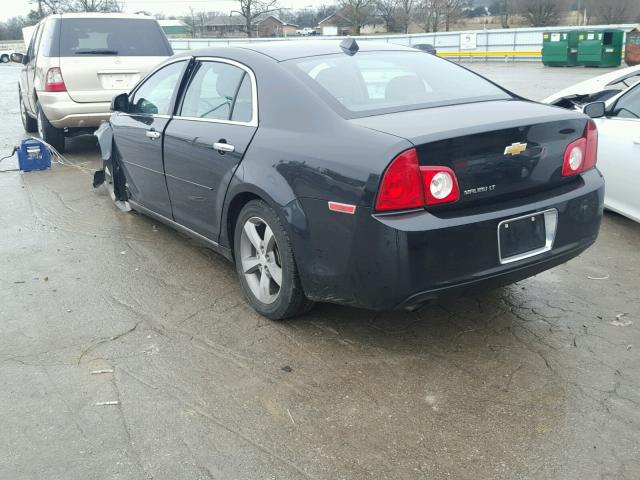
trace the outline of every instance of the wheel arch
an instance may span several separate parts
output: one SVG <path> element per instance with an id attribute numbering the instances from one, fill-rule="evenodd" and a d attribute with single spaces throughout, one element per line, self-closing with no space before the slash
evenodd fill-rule
<path id="1" fill-rule="evenodd" d="M 230 248 L 233 256 L 233 247 L 236 223 L 239 215 L 243 207 L 252 200 L 260 200 L 264 202 L 273 209 L 280 219 L 289 236 L 293 234 L 292 220 L 300 216 L 298 212 L 302 211 L 301 207 L 294 197 L 286 202 L 282 202 L 275 199 L 268 193 L 257 185 L 244 183 L 240 183 L 230 187 L 227 193 L 227 198 L 223 212 L 219 242 L 221 246 Z M 292 214 L 292 205 L 296 205 L 293 209 L 297 214 Z"/>

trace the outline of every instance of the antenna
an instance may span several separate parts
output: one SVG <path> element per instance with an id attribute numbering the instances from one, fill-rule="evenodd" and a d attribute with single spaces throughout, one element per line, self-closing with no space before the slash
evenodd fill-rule
<path id="1" fill-rule="evenodd" d="M 359 51 L 359 47 L 355 39 L 349 36 L 340 42 L 340 46 L 344 53 L 350 56 L 354 55 Z"/>

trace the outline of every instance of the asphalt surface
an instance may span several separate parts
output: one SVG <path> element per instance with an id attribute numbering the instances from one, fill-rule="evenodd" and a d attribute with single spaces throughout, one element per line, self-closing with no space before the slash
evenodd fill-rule
<path id="1" fill-rule="evenodd" d="M 0 172 L 0 480 L 39 479 L 279 479 L 640 479 L 640 301 L 639 297 L 640 225 L 614 214 L 606 214 L 597 244 L 574 261 L 517 284 L 474 297 L 442 302 L 413 313 L 379 313 L 321 304 L 305 317 L 280 323 L 261 318 L 244 302 L 232 266 L 216 254 L 144 216 L 121 212 L 112 205 L 105 190 L 91 188 L 91 172 L 100 165 L 94 139 L 88 136 L 70 141 L 69 164 L 38 173 Z M 581 69 L 546 70 L 536 65 L 476 64 L 471 66 L 525 95 L 537 98 L 601 71 Z M 0 66 L 0 147 L 6 151 L 23 136 L 17 103 L 17 66 Z"/>

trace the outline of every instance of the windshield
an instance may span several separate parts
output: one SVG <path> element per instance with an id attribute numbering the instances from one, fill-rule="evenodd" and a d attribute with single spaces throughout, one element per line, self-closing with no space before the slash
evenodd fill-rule
<path id="1" fill-rule="evenodd" d="M 130 56 L 171 56 L 172 52 L 167 40 L 156 21 L 147 19 L 130 19 L 112 18 L 108 19 L 88 18 L 78 18 L 76 19 L 63 19 L 61 23 L 60 46 L 59 56 L 65 57 L 72 56 L 103 56 L 107 55 Z"/>
<path id="2" fill-rule="evenodd" d="M 422 52 L 397 52 L 360 52 L 353 56 L 342 54 L 292 60 L 305 81 L 346 117 L 356 117 L 429 107 L 479 101 L 506 99 L 512 98 L 507 92 L 479 76 L 454 64 Z"/>

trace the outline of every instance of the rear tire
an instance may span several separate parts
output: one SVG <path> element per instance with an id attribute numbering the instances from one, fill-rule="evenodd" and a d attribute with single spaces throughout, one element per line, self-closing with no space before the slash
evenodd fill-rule
<path id="1" fill-rule="evenodd" d="M 22 98 L 22 96 L 19 92 L 19 98 L 20 112 L 21 118 L 25 132 L 30 133 L 34 133 L 38 131 L 37 120 L 30 116 L 27 111 Z"/>
<path id="2" fill-rule="evenodd" d="M 4 54 L 1 56 L 0 57 L 0 63 L 8 63 L 10 59 L 9 56 L 10 55 Z"/>
<path id="3" fill-rule="evenodd" d="M 49 121 L 46 116 L 39 103 L 37 105 L 37 115 L 38 113 L 37 121 L 38 131 L 42 139 L 47 143 L 53 147 L 60 153 L 64 153 L 65 145 L 65 139 L 64 130 L 53 126 Z"/>
<path id="4" fill-rule="evenodd" d="M 275 320 L 285 319 L 307 312 L 314 304 L 306 298 L 303 291 L 289 238 L 276 212 L 262 200 L 252 200 L 245 205 L 238 216 L 234 234 L 234 254 L 236 269 L 243 292 L 248 301 L 257 312 L 266 317 Z"/>

